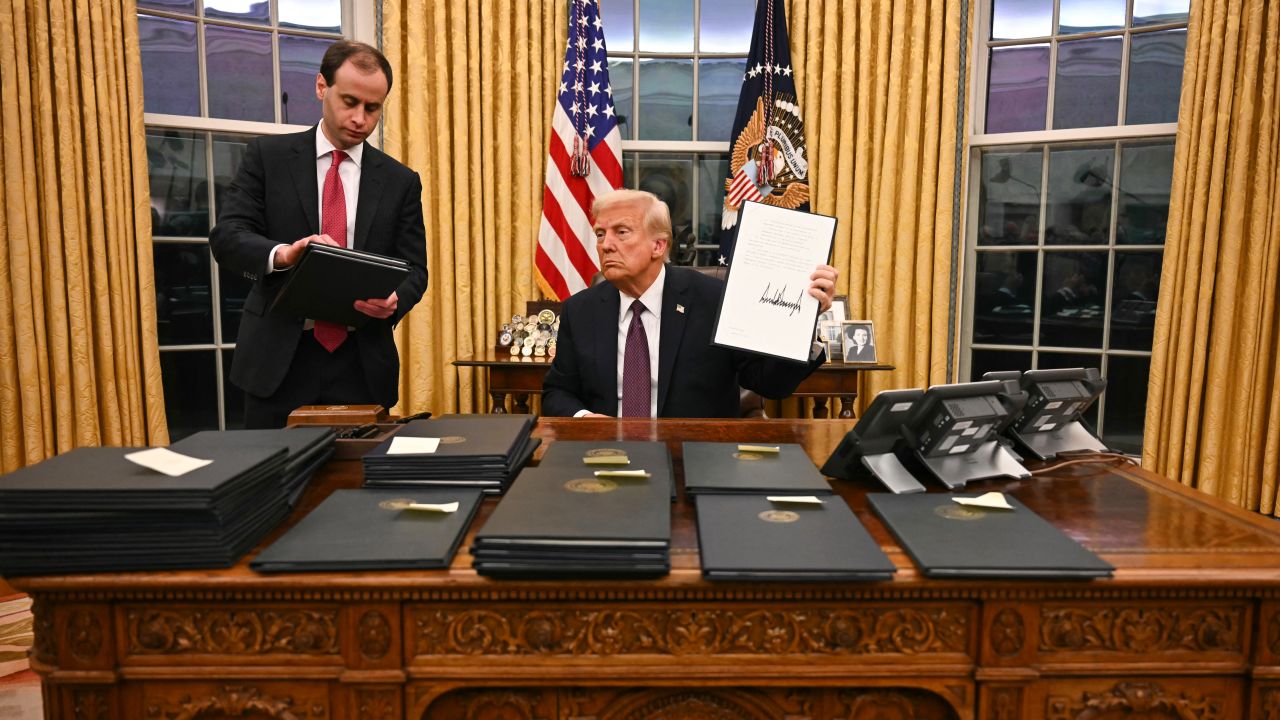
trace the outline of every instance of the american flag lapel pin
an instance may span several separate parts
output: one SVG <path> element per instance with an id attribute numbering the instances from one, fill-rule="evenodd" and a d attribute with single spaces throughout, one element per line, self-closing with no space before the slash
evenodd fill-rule
<path id="1" fill-rule="evenodd" d="M 685 307 L 681 304 L 677 304 L 675 308 L 677 312 L 682 314 L 685 313 Z"/>

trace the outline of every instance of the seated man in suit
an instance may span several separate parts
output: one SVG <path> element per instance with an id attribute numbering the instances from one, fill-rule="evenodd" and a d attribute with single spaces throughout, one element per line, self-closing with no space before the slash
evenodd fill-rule
<path id="1" fill-rule="evenodd" d="M 568 298 L 562 312 L 555 359 L 544 380 L 542 410 L 548 416 L 731 417 L 739 416 L 739 385 L 770 398 L 787 397 L 824 359 L 819 343 L 807 363 L 767 357 L 711 345 L 724 282 L 687 268 L 664 264 L 672 232 L 668 206 L 649 192 L 620 190 L 598 197 L 592 209 L 602 272 L 606 281 Z M 816 267 L 809 290 L 824 312 L 832 303 L 838 271 L 829 265 Z"/>

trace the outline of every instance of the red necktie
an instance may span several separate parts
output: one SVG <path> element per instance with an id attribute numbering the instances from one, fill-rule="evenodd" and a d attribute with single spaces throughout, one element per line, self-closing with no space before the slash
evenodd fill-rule
<path id="1" fill-rule="evenodd" d="M 325 177 L 323 190 L 321 232 L 334 240 L 342 247 L 347 246 L 347 225 L 345 196 L 339 172 L 340 165 L 347 156 L 345 152 L 335 149 L 332 153 L 333 162 Z M 324 321 L 316 321 L 314 328 L 315 339 L 331 354 L 347 339 L 348 333 L 346 326 Z"/>
<path id="2" fill-rule="evenodd" d="M 650 417 L 652 388 L 650 358 L 647 334 L 641 321 L 641 315 L 645 310 L 645 306 L 637 299 L 631 307 L 632 317 L 626 339 L 624 354 L 622 411 L 622 417 Z"/>

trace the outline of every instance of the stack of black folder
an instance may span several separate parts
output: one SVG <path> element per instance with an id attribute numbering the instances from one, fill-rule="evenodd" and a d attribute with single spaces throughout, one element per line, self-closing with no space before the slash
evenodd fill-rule
<path id="1" fill-rule="evenodd" d="M 974 578 L 1088 578 L 1109 576 L 1114 568 L 1013 498 L 1005 496 L 1013 510 L 989 509 L 959 505 L 951 499 L 957 495 L 932 494 L 868 494 L 868 501 L 924 573 L 931 577 Z"/>
<path id="2" fill-rule="evenodd" d="M 549 445 L 539 462 L 540 468 L 559 468 L 575 477 L 584 472 L 593 476 L 595 470 L 644 470 L 651 475 L 651 482 L 666 483 L 671 489 L 670 499 L 675 500 L 675 483 L 671 455 L 664 441 L 570 441 L 558 440 Z"/>
<path id="3" fill-rule="evenodd" d="M 0 477 L 0 575 L 230 567 L 283 519 L 289 509 L 280 479 L 288 454 L 284 447 L 210 447 L 198 456 L 214 462 L 175 478 L 137 465 L 123 457 L 141 448 L 81 448 Z"/>
<path id="4" fill-rule="evenodd" d="M 290 505 L 295 505 L 313 474 L 332 456 L 335 434 L 329 426 L 299 426 L 281 429 L 217 431 L 201 431 L 172 444 L 170 450 L 194 457 L 205 457 L 206 451 L 253 447 L 286 447 L 288 454 L 282 478 L 283 487 Z"/>
<path id="5" fill-rule="evenodd" d="M 328 321 L 359 328 L 369 321 L 371 317 L 354 309 L 354 301 L 372 298 L 385 298 L 395 291 L 411 271 L 409 264 L 399 259 L 352 249 L 311 242 L 304 248 L 303 255 L 289 275 L 272 308 L 298 317 Z"/>
<path id="6" fill-rule="evenodd" d="M 492 494 L 502 493 L 531 457 L 540 440 L 530 436 L 535 420 L 534 415 L 445 415 L 437 418 L 412 421 L 364 456 L 364 483 L 366 487 L 444 486 L 449 487 L 475 487 Z M 396 437 L 438 438 L 440 442 L 435 452 L 427 454 L 388 454 Z"/>
<path id="7" fill-rule="evenodd" d="M 476 570 L 482 575 L 539 578 L 587 576 L 618 577 L 660 576 L 670 572 L 670 500 L 672 491 L 668 457 L 645 457 L 642 465 L 639 449 L 632 448 L 631 464 L 624 466 L 585 465 L 577 446 L 568 453 L 522 473 L 475 537 L 471 550 Z M 647 470 L 648 477 L 599 477 L 595 470 Z M 605 448 L 618 449 L 627 443 L 608 443 Z M 577 463 L 564 459 L 577 455 Z"/>
<path id="8" fill-rule="evenodd" d="M 435 569 L 448 567 L 480 503 L 482 491 L 470 488 L 454 489 L 429 488 L 408 491 L 401 489 L 369 489 L 337 490 L 303 519 L 250 562 L 250 568 L 263 572 Z M 447 505 L 457 502 L 457 509 L 452 512 L 438 512 L 406 507 L 409 503 Z"/>
<path id="9" fill-rule="evenodd" d="M 683 449 L 684 483 L 686 492 L 693 495 L 708 493 L 787 494 L 826 495 L 832 492 L 830 484 L 821 474 L 801 446 L 795 443 L 765 446 L 778 448 L 777 453 L 749 451 L 750 445 L 722 442 L 684 442 Z"/>

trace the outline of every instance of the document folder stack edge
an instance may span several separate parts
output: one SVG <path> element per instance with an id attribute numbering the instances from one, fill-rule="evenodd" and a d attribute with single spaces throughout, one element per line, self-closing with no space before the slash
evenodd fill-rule
<path id="1" fill-rule="evenodd" d="M 280 429 L 209 431 L 198 432 L 170 445 L 171 450 L 190 456 L 201 457 L 206 449 L 261 447 L 286 447 L 288 454 L 281 480 L 290 506 L 295 506 L 313 474 L 333 456 L 335 433 L 329 426 L 299 426 Z"/>
<path id="2" fill-rule="evenodd" d="M 531 458 L 541 439 L 530 437 L 535 421 L 534 415 L 444 415 L 440 417 L 410 422 L 363 457 L 364 487 L 474 487 L 492 495 L 504 492 L 519 471 Z M 402 438 L 435 438 L 440 440 L 435 452 L 418 454 L 396 454 L 389 452 L 397 439 Z"/>
<path id="3" fill-rule="evenodd" d="M 398 288 L 410 271 L 408 263 L 396 258 L 318 243 L 310 243 L 297 265 L 290 270 L 285 283 L 271 308 L 299 317 L 327 321 L 358 328 L 368 322 L 371 317 L 354 309 L 354 301 L 387 297 Z"/>

